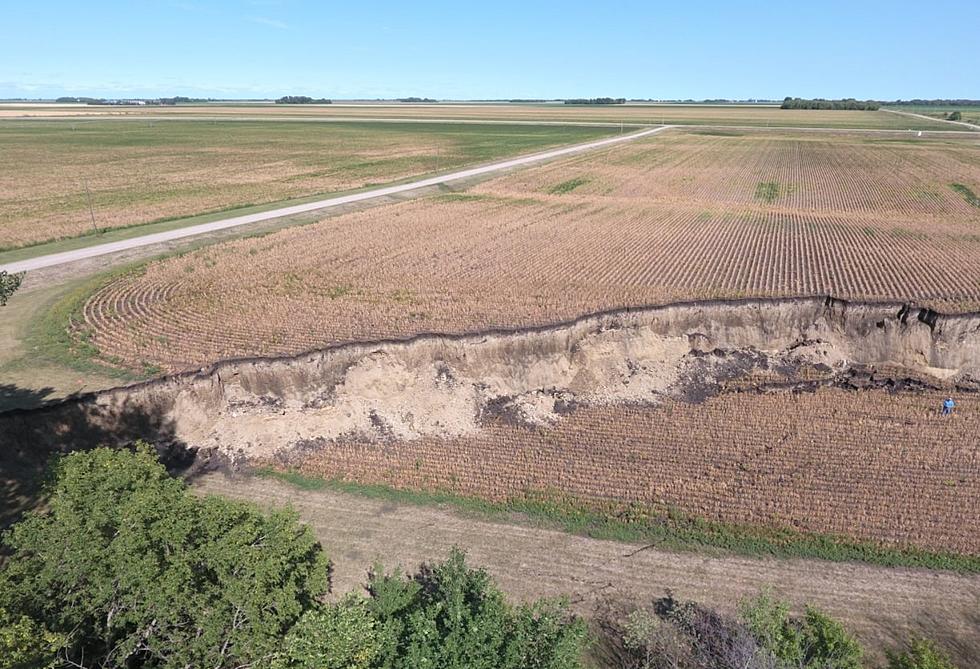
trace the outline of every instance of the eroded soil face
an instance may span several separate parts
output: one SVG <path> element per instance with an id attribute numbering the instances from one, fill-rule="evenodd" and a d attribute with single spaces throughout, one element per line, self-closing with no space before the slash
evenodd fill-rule
<path id="1" fill-rule="evenodd" d="M 222 453 L 228 459 L 300 467 L 319 474 L 412 487 L 454 487 L 462 492 L 497 498 L 555 489 L 581 499 L 678 506 L 688 513 L 731 522 L 769 523 L 886 542 L 973 553 L 980 550 L 974 509 L 978 493 L 976 389 L 980 378 L 980 316 L 948 316 L 900 305 L 860 304 L 824 299 L 683 304 L 600 315 L 549 328 L 458 337 L 433 336 L 404 341 L 341 346 L 290 358 L 229 361 L 210 368 L 37 411 L 0 415 L 0 436 L 16 448 L 58 443 L 70 429 L 77 446 L 144 438 Z M 962 401 L 954 417 L 937 416 L 942 398 L 952 392 Z"/>

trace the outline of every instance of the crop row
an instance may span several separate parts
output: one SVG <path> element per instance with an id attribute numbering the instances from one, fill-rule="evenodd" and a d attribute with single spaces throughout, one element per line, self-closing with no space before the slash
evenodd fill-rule
<path id="1" fill-rule="evenodd" d="M 761 210 L 739 214 L 626 202 L 569 204 L 493 198 L 447 202 L 438 198 L 370 210 L 266 237 L 222 245 L 150 265 L 144 275 L 124 277 L 96 293 L 84 307 L 84 325 L 103 354 L 138 367 L 144 360 L 170 369 L 199 365 L 224 357 L 298 352 L 336 342 L 408 336 L 421 332 L 460 332 L 544 324 L 600 310 L 688 299 L 815 294 L 868 299 L 910 299 L 947 309 L 974 308 L 980 303 L 980 225 L 964 223 L 958 232 L 913 230 L 889 220 Z"/>
<path id="2" fill-rule="evenodd" d="M 813 394 L 726 395 L 696 406 L 673 403 L 658 408 L 614 407 L 580 409 L 547 430 L 494 425 L 471 437 L 381 444 L 365 442 L 329 443 L 312 454 L 301 467 L 307 474 L 418 489 L 440 489 L 495 499 L 520 496 L 530 491 L 553 491 L 576 498 L 676 508 L 688 514 L 731 523 L 763 523 L 938 550 L 980 553 L 980 525 L 975 506 L 980 494 L 980 452 L 972 437 L 980 427 L 980 408 L 966 401 L 952 419 L 937 416 L 941 396 L 824 390 Z"/>

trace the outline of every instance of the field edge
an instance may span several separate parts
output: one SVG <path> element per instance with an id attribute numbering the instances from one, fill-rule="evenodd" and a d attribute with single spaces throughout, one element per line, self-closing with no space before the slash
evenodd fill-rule
<path id="1" fill-rule="evenodd" d="M 263 465 L 249 472 L 255 476 L 277 480 L 302 490 L 327 490 L 414 506 L 447 508 L 463 515 L 505 524 L 527 525 L 592 538 L 644 544 L 638 551 L 651 549 L 718 555 L 737 555 L 757 558 L 812 559 L 833 562 L 854 562 L 890 568 L 907 568 L 948 571 L 964 574 L 980 574 L 980 556 L 930 551 L 911 546 L 895 547 L 828 534 L 806 533 L 794 529 L 718 522 L 686 514 L 668 505 L 659 507 L 631 504 L 591 504 L 554 491 L 529 491 L 524 495 L 499 502 L 437 489 L 399 488 L 381 484 L 367 484 L 338 478 L 328 479 L 307 475 L 297 468 Z"/>

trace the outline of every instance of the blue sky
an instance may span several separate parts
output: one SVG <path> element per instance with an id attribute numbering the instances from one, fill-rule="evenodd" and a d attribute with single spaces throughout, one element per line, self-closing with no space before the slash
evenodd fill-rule
<path id="1" fill-rule="evenodd" d="M 58 95 L 263 97 L 302 94 L 342 99 L 417 96 L 468 99 L 475 98 L 613 96 L 648 98 L 781 98 L 786 95 L 890 99 L 917 97 L 980 97 L 980 75 L 976 74 L 977 28 L 980 23 L 980 4 L 974 0 L 933 5 L 919 2 L 710 2 L 511 2 L 401 2 L 281 0 L 133 0 L 113 2 L 94 0 L 0 0 L 0 97 L 49 97 Z"/>

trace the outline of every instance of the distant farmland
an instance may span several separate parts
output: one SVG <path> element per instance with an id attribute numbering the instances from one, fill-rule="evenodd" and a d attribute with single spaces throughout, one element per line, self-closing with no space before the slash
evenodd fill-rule
<path id="1" fill-rule="evenodd" d="M 0 106 L 0 117 L 51 116 L 171 117 L 188 116 L 259 118 L 266 117 L 338 119 L 448 119 L 466 121 L 574 122 L 599 123 L 669 124 L 852 128 L 910 130 L 968 131 L 968 129 L 945 123 L 876 111 L 782 110 L 773 105 L 700 105 L 654 104 L 601 105 L 448 103 L 438 104 L 371 104 L 294 105 L 251 104 L 231 105 L 195 105 L 168 107 L 29 106 Z"/>
<path id="2" fill-rule="evenodd" d="M 0 121 L 0 145 L 4 149 L 0 167 L 0 249 L 9 248 L 158 220 L 350 189 L 402 179 L 556 145 L 584 141 L 612 132 L 610 128 L 509 125 L 371 123 L 305 124 L 269 121 L 219 121 L 120 119 L 84 120 Z"/>
<path id="3" fill-rule="evenodd" d="M 471 190 L 337 217 L 312 226 L 212 247 L 148 266 L 142 273 L 111 281 L 80 308 L 75 332 L 119 365 L 179 369 L 233 356 L 293 353 L 338 342 L 408 336 L 420 332 L 458 332 L 549 323 L 604 309 L 694 299 L 813 294 L 869 299 L 910 299 L 946 310 L 980 309 L 980 210 L 954 183 L 980 192 L 980 151 L 975 143 L 782 133 L 678 132 L 504 176 Z"/>

